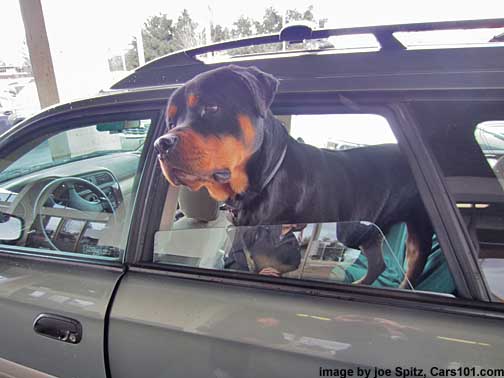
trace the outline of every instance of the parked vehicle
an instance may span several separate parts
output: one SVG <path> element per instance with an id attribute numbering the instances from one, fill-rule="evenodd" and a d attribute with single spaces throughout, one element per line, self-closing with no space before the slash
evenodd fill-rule
<path id="1" fill-rule="evenodd" d="M 0 95 L 0 134 L 1 134 L 10 128 L 11 125 L 10 118 L 13 112 L 12 108 L 11 103 L 7 97 L 1 97 Z"/>
<path id="2" fill-rule="evenodd" d="M 0 139 L 0 376 L 37 377 L 275 377 L 357 376 L 390 370 L 389 376 L 504 376 L 504 183 L 501 154 L 504 114 L 504 45 L 498 41 L 466 46 L 409 46 L 399 35 L 466 29 L 489 29 L 497 35 L 503 32 L 504 19 L 352 28 L 313 30 L 306 26 L 288 26 L 277 34 L 220 43 L 174 53 L 148 63 L 99 96 L 46 109 L 11 128 Z M 366 271 L 367 261 L 358 250 L 348 248 L 338 240 L 335 223 L 308 224 L 289 228 L 300 245 L 301 262 L 297 269 L 277 278 L 224 267 L 234 229 L 220 204 L 203 191 L 193 192 L 168 185 L 161 173 L 153 143 L 165 130 L 166 101 L 174 90 L 199 73 L 230 63 L 258 68 L 280 79 L 280 87 L 271 108 L 295 139 L 320 147 L 345 150 L 371 144 L 398 143 L 410 167 L 435 232 L 431 253 L 419 285 L 400 291 L 405 266 L 404 245 L 407 232 L 403 223 L 383 232 L 386 270 L 372 286 L 353 285 Z M 379 46 L 338 50 L 337 36 L 373 34 Z M 240 48 L 278 43 L 278 51 L 245 55 Z M 322 50 L 302 41 L 322 41 L 332 39 Z M 335 192 L 345 184 L 344 179 L 334 179 Z M 355 191 L 380 182 L 371 176 L 368 183 Z M 366 219 L 358 219 L 359 225 L 373 227 Z"/>

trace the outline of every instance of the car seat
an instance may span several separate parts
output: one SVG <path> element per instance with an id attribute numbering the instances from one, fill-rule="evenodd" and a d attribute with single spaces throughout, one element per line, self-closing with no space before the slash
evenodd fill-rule
<path id="1" fill-rule="evenodd" d="M 223 211 L 219 211 L 219 203 L 210 197 L 209 192 L 205 188 L 194 192 L 181 186 L 178 197 L 179 211 L 184 215 L 174 222 L 171 229 L 157 232 L 155 236 L 154 250 L 155 258 L 159 262 L 218 269 L 222 266 L 223 248 L 227 235 L 226 228 L 229 224 Z"/>

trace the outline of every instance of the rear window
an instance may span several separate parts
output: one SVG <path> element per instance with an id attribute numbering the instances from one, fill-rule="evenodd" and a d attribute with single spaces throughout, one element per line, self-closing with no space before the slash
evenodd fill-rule
<path id="1" fill-rule="evenodd" d="M 504 301 L 504 148 L 504 123 L 503 104 L 496 102 L 461 102 L 427 103 L 415 105 L 421 124 L 421 130 L 425 139 L 435 155 L 445 177 L 447 186 L 458 210 L 463 218 L 477 254 L 479 263 L 494 300 L 498 302 Z"/>

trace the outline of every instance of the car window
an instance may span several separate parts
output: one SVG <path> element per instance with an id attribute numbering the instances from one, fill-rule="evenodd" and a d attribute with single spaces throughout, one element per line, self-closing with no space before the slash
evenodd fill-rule
<path id="1" fill-rule="evenodd" d="M 58 166 L 81 160 L 118 153 L 135 151 L 142 146 L 151 120 L 135 120 L 131 121 L 105 122 L 95 125 L 75 129 L 50 138 L 12 163 L 0 173 L 0 182 L 18 177 L 44 169 Z"/>
<path id="2" fill-rule="evenodd" d="M 465 223 L 478 257 L 482 271 L 495 301 L 504 301 L 504 130 L 504 114 L 500 114 L 503 104 L 489 103 L 476 104 L 472 103 L 460 102 L 443 104 L 429 103 L 416 106 L 417 113 L 422 115 L 419 119 L 421 123 L 421 132 L 435 155 L 445 177 L 447 186 Z"/>
<path id="3" fill-rule="evenodd" d="M 428 258 L 416 282 L 409 282 L 405 275 L 408 267 L 406 244 L 408 237 L 407 219 L 390 224 L 372 216 L 360 215 L 357 211 L 350 220 L 339 221 L 269 224 L 262 224 L 251 226 L 236 226 L 233 221 L 234 211 L 224 202 L 215 200 L 205 188 L 193 192 L 184 185 L 177 189 L 170 187 L 169 191 L 178 191 L 176 196 L 167 195 L 167 201 L 174 197 L 177 201 L 175 206 L 164 206 L 173 209 L 175 213 L 163 214 L 163 218 L 170 217 L 170 222 L 163 221 L 155 237 L 153 262 L 161 264 L 175 264 L 209 269 L 228 270 L 286 278 L 349 284 L 364 284 L 376 287 L 399 288 L 456 295 L 455 285 L 435 233 L 427 234 Z M 397 141 L 385 117 L 374 114 L 288 114 L 277 116 L 297 144 L 317 147 L 330 154 L 337 153 L 341 158 L 341 164 L 350 164 L 348 159 L 363 159 L 362 152 L 374 148 L 380 151 L 396 151 Z M 357 175 L 365 181 L 338 176 L 326 169 L 327 178 L 319 184 L 333 188 L 332 195 L 351 195 L 347 192 L 366 193 L 370 187 L 381 188 L 389 178 L 372 169 L 364 175 Z M 390 192 L 408 196 L 415 188 L 403 188 L 399 184 Z M 371 198 L 365 205 L 369 208 L 375 208 L 378 200 Z M 376 279 L 367 282 L 367 275 L 376 272 Z M 287 186 L 281 189 L 287 191 L 292 189 Z M 390 211 L 403 211 L 392 207 Z M 412 186 L 416 185 L 411 177 Z M 350 197 L 346 203 L 352 203 Z"/>
<path id="4" fill-rule="evenodd" d="M 32 252 L 63 256 L 109 260 L 117 260 L 122 258 L 128 233 L 131 208 L 136 194 L 136 182 L 141 169 L 142 149 L 153 118 L 128 116 L 123 119 L 90 122 L 78 127 L 42 138 L 35 144 L 28 140 L 0 161 L 0 213 L 3 219 L 0 223 L 0 246 L 11 251 Z M 19 228 L 18 235 L 13 229 Z"/>

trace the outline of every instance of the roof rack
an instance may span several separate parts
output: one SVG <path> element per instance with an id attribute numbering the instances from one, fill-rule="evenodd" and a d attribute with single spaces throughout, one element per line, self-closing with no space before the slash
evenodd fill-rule
<path id="1" fill-rule="evenodd" d="M 454 21 L 371 26 L 333 29 L 318 29 L 314 30 L 306 24 L 300 24 L 288 25 L 276 34 L 263 35 L 216 43 L 180 51 L 160 57 L 136 69 L 135 72 L 113 85 L 110 89 L 125 89 L 146 86 L 144 80 L 136 80 L 145 73 L 153 73 L 161 69 L 166 70 L 167 68 L 199 64 L 203 64 L 196 56 L 231 49 L 284 42 L 293 43 L 308 40 L 323 39 L 333 36 L 364 34 L 374 34 L 381 47 L 380 51 L 385 52 L 406 50 L 406 47 L 399 40 L 395 38 L 394 33 L 469 29 L 504 28 L 504 18 L 499 19 L 489 19 Z M 182 84 L 181 80 L 172 80 L 165 75 L 160 77 L 159 83 L 150 83 L 152 85 Z M 502 35 L 497 35 L 490 42 L 501 42 Z"/>

